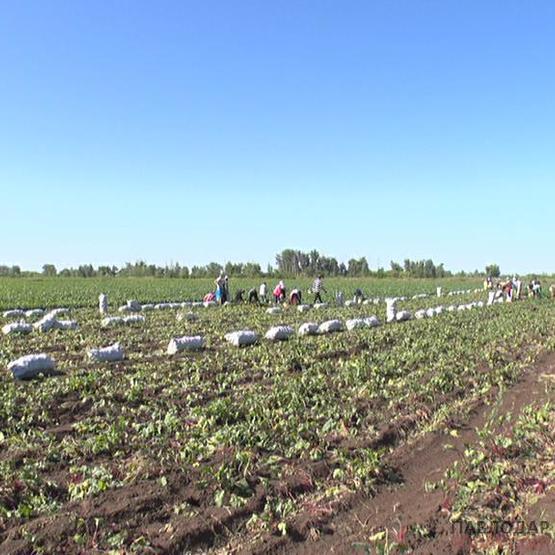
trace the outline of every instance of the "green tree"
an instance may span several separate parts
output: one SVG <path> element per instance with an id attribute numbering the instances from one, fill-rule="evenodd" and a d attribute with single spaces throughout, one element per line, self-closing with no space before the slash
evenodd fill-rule
<path id="1" fill-rule="evenodd" d="M 496 278 L 500 276 L 501 274 L 500 269 L 498 264 L 490 264 L 485 267 L 485 271 L 486 275 Z"/>
<path id="2" fill-rule="evenodd" d="M 43 275 L 48 276 L 55 276 L 57 275 L 57 271 L 55 265 L 51 264 L 44 264 L 42 268 L 42 271 Z"/>

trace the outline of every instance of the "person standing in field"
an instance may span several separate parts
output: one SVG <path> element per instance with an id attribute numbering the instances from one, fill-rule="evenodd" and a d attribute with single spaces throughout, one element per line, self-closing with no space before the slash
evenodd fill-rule
<path id="1" fill-rule="evenodd" d="M 321 292 L 328 293 L 323 285 L 323 276 L 319 275 L 314 281 L 312 285 L 312 291 L 314 294 L 314 304 L 318 303 L 316 302 L 322 303 L 323 301 L 321 296 Z"/>
<path id="2" fill-rule="evenodd" d="M 216 286 L 215 296 L 217 302 L 223 305 L 225 301 L 225 293 L 224 289 L 225 285 L 225 280 L 224 275 L 222 270 L 219 275 L 214 282 Z"/>
<path id="3" fill-rule="evenodd" d="M 505 298 L 507 302 L 512 302 L 513 296 L 513 284 L 512 280 L 508 279 L 503 285 L 502 289 L 504 294 L 505 294 Z"/>
<path id="4" fill-rule="evenodd" d="M 522 282 L 519 277 L 515 275 L 513 278 L 513 282 L 514 297 L 516 300 L 520 300 L 521 296 Z"/>
<path id="5" fill-rule="evenodd" d="M 229 279 L 227 275 L 225 275 L 224 280 L 224 284 L 223 288 L 224 294 L 224 299 L 222 303 L 223 304 L 224 304 L 232 299 L 231 298 L 229 286 Z"/>
<path id="6" fill-rule="evenodd" d="M 260 302 L 266 303 L 268 302 L 267 293 L 267 283 L 263 282 L 260 286 L 259 290 L 259 294 L 258 294 Z"/>

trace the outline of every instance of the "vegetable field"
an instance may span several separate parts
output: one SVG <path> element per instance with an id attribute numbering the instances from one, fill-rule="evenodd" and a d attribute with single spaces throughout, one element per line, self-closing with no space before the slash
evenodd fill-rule
<path id="1" fill-rule="evenodd" d="M 205 294 L 214 289 L 213 279 L 112 278 L 52 278 L 46 277 L 14 278 L 0 277 L 0 310 L 15 308 L 50 308 L 62 306 L 69 307 L 96 307 L 99 293 L 108 293 L 111 303 L 115 306 L 122 304 L 128 299 L 136 299 L 141 302 L 157 302 L 181 300 L 202 300 Z M 349 297 L 358 286 L 370 296 L 398 296 L 419 293 L 435 294 L 436 286 L 443 286 L 446 290 L 453 291 L 481 287 L 482 280 L 474 278 L 448 278 L 436 281 L 427 279 L 332 278 L 325 281 L 328 291 L 342 290 Z M 263 279 L 267 281 L 270 293 L 278 279 L 254 278 L 232 278 L 231 283 L 232 293 L 239 288 L 247 290 L 253 287 L 258 287 Z M 285 280 L 289 289 L 296 286 L 305 290 L 311 285 L 311 280 L 303 277 Z"/>
<path id="2" fill-rule="evenodd" d="M 546 298 L 442 312 L 433 317 L 386 324 L 385 296 L 408 296 L 398 306 L 413 313 L 419 309 L 483 301 L 487 297 L 476 280 L 326 280 L 329 305 L 302 313 L 290 306 L 273 315 L 261 306 L 190 307 L 146 312 L 143 324 L 103 329 L 97 306 L 99 292 L 107 293 L 112 313 L 129 298 L 144 302 L 199 300 L 213 286 L 209 280 L 70 279 L 0 281 L 1 309 L 67 307 L 79 327 L 0 337 L 0 363 L 3 369 L 13 360 L 28 353 L 47 353 L 57 362 L 55 374 L 18 382 L 4 369 L 0 377 L 0 553 L 291 553 L 301 541 L 318 551 L 318 540 L 333 531 L 333 520 L 358 499 L 371 500 L 379 489 L 400 483 L 395 468 L 395 453 L 430 433 L 451 433 L 477 403 L 493 398 L 519 381 L 529 368 L 555 348 L 555 304 Z M 263 338 L 271 326 L 290 325 L 295 331 L 304 322 L 344 321 L 376 315 L 382 325 L 273 342 Z M 332 291 L 343 290 L 348 297 L 357 286 L 379 301 L 339 308 L 331 303 Z M 91 361 L 86 350 L 120 343 L 126 359 L 114 362 Z M 166 354 L 170 339 L 183 336 L 203 336 L 204 349 Z M 236 348 L 223 339 L 226 333 L 246 329 L 256 332 L 260 339 L 252 347 Z M 462 289 L 471 292 L 437 298 L 434 291 L 439 284 L 445 293 Z M 236 281 L 231 288 L 257 286 L 261 280 Z M 456 487 L 452 471 L 444 488 Z M 541 422 L 552 421 L 552 413 L 547 410 Z M 178 319 L 178 315 L 193 312 L 197 317 Z M 299 280 L 294 284 L 306 289 L 310 283 Z M 475 548 L 484 549 L 482 537 Z"/>

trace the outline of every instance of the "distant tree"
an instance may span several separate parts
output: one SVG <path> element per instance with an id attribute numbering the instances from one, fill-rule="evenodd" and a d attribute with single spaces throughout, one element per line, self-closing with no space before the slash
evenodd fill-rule
<path id="1" fill-rule="evenodd" d="M 485 271 L 486 275 L 497 278 L 501 275 L 500 269 L 498 265 L 496 264 L 490 264 L 485 267 Z"/>
<path id="2" fill-rule="evenodd" d="M 57 275 L 57 271 L 55 265 L 51 264 L 44 264 L 42 268 L 42 274 L 46 276 L 55 276 Z"/>
<path id="3" fill-rule="evenodd" d="M 260 265 L 257 263 L 252 262 L 248 262 L 243 265 L 242 274 L 248 277 L 258 277 L 262 275 L 262 271 Z"/>
<path id="4" fill-rule="evenodd" d="M 391 261 L 390 264 L 391 269 L 391 273 L 394 277 L 398 277 L 403 271 L 403 269 L 399 264 L 394 261 Z"/>
<path id="5" fill-rule="evenodd" d="M 222 265 L 219 264 L 215 262 L 210 262 L 206 267 L 205 275 L 216 278 L 223 269 Z"/>
<path id="6" fill-rule="evenodd" d="M 359 259 L 351 259 L 348 261 L 348 265 L 347 269 L 348 275 L 354 277 L 365 276 L 369 274 L 369 269 L 367 259 L 363 257 Z"/>

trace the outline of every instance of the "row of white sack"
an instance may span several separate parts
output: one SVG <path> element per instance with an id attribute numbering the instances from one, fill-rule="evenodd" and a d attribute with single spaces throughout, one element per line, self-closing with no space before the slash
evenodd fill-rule
<path id="1" fill-rule="evenodd" d="M 23 356 L 9 363 L 7 368 L 11 371 L 14 377 L 18 379 L 29 379 L 34 377 L 41 373 L 46 374 L 51 373 L 55 370 L 56 366 L 55 362 L 50 355 L 43 353 L 31 354 Z M 102 348 L 92 348 L 87 350 L 87 355 L 90 360 L 95 361 L 116 361 L 123 360 L 125 356 L 124 350 L 118 342 L 110 346 Z"/>
<path id="2" fill-rule="evenodd" d="M 347 320 L 344 325 L 339 319 L 329 320 L 320 324 L 309 322 L 301 324 L 297 331 L 298 336 L 316 335 L 340 331 L 344 329 L 351 330 L 379 326 L 380 322 L 376 316 L 372 316 L 365 318 L 356 318 Z M 483 301 L 475 301 L 467 304 L 453 305 L 446 308 L 442 306 L 415 311 L 414 317 L 418 319 L 440 315 L 444 310 L 450 312 L 457 310 L 465 310 L 484 306 Z M 193 336 L 173 339 L 168 347 L 168 353 L 173 354 L 181 350 L 204 348 L 204 339 L 200 336 Z M 226 334 L 225 339 L 230 343 L 236 346 L 252 345 L 258 341 L 259 337 L 257 333 L 251 330 L 242 330 Z M 287 340 L 296 333 L 290 325 L 274 326 L 268 330 L 264 337 L 269 340 L 274 341 Z M 400 322 L 410 320 L 413 316 L 411 312 L 404 310 L 395 313 L 394 320 Z"/>
<path id="3" fill-rule="evenodd" d="M 4 311 L 2 315 L 4 319 L 33 319 L 44 315 L 49 316 L 57 317 L 69 313 L 69 308 L 57 308 L 47 311 L 43 309 L 37 308 L 35 309 L 26 310 L 18 309 L 12 309 Z"/>
<path id="4" fill-rule="evenodd" d="M 420 309 L 414 312 L 414 318 L 419 319 L 429 318 L 443 313 L 444 312 L 450 312 L 468 310 L 475 308 L 481 308 L 487 305 L 482 301 L 471 301 L 473 302 L 456 305 L 452 305 L 445 307 L 442 305 L 425 309 Z M 386 321 L 389 323 L 395 321 L 404 321 L 412 319 L 413 316 L 411 312 L 405 310 L 397 311 L 396 306 L 396 301 L 392 299 L 388 301 L 386 309 Z"/>
<path id="5" fill-rule="evenodd" d="M 141 312 L 176 309 L 187 308 L 207 308 L 217 306 L 216 301 L 196 302 L 191 301 L 177 302 L 168 302 L 153 304 L 150 303 L 146 304 L 141 304 L 134 300 L 128 300 L 126 305 L 121 306 L 117 309 L 120 313 Z M 107 305 L 103 305 L 100 301 L 100 313 L 107 313 Z"/>
<path id="6" fill-rule="evenodd" d="M 298 336 L 315 335 L 319 335 L 341 331 L 345 329 L 352 330 L 367 327 L 375 327 L 380 325 L 379 321 L 374 315 L 366 318 L 360 318 L 347 320 L 344 325 L 340 320 L 336 319 L 326 321 L 320 324 L 312 322 L 307 322 L 300 325 L 297 331 Z M 225 340 L 237 347 L 254 344 L 258 341 L 259 337 L 257 333 L 251 330 L 239 330 L 241 331 L 232 332 L 225 335 Z M 287 340 L 295 334 L 294 330 L 291 326 L 285 325 L 271 327 L 263 337 L 271 341 L 282 341 Z"/>
<path id="7" fill-rule="evenodd" d="M 58 319 L 58 316 L 67 313 L 67 309 L 56 309 L 46 314 L 38 321 L 33 324 L 28 323 L 24 321 L 18 321 L 7 324 L 2 327 L 2 332 L 4 335 L 19 334 L 24 334 L 31 333 L 34 329 L 41 332 L 46 332 L 53 329 L 68 330 L 75 330 L 79 326 L 75 320 L 62 320 Z"/>
<path id="8" fill-rule="evenodd" d="M 52 358 L 45 353 L 24 355 L 8 364 L 8 368 L 17 379 L 28 379 L 34 377 L 40 373 L 52 372 L 55 368 L 55 364 Z M 199 350 L 205 347 L 205 339 L 201 336 L 186 336 L 178 338 L 171 338 L 166 352 L 171 355 L 184 350 Z M 107 347 L 88 349 L 87 354 L 90 360 L 99 361 L 117 361 L 125 359 L 125 353 L 119 342 Z M 299 336 L 330 333 L 340 331 L 344 329 L 342 322 L 338 320 L 330 320 L 320 324 L 312 323 L 303 323 L 298 330 Z M 258 341 L 258 334 L 248 329 L 229 333 L 225 335 L 226 341 L 236 346 L 250 345 Z M 272 341 L 288 340 L 294 333 L 293 327 L 288 326 L 276 326 L 269 329 L 265 334 L 265 338 Z M 379 321 L 374 315 L 369 318 L 348 320 L 345 325 L 350 330 L 362 327 L 374 327 L 379 325 Z"/>
<path id="9" fill-rule="evenodd" d="M 187 308 L 207 308 L 218 305 L 215 301 L 202 302 L 198 301 L 168 302 L 140 304 L 137 300 L 128 300 L 126 304 L 117 308 L 120 313 Z M 43 309 L 38 308 L 29 310 L 17 309 L 12 309 L 4 311 L 2 315 L 4 319 L 33 319 L 47 314 L 48 315 L 60 316 L 69 312 L 68 308 L 59 308 L 53 309 L 47 312 Z M 361 304 L 365 305 L 376 304 L 390 300 L 405 301 L 409 298 L 405 296 L 398 297 L 389 297 L 383 299 L 379 297 L 365 299 Z M 108 310 L 107 296 L 103 294 L 99 296 L 99 307 L 101 313 L 106 314 Z M 452 295 L 467 294 L 481 292 L 481 289 L 450 291 L 446 295 Z M 421 293 L 409 297 L 413 300 L 425 298 L 433 295 L 426 293 Z M 341 303 L 348 307 L 358 304 L 356 300 L 347 300 Z M 328 303 L 317 303 L 313 305 L 316 308 L 324 308 L 328 306 Z M 300 305 L 298 308 L 300 312 L 307 310 L 312 305 Z M 267 310 L 272 310 L 280 307 L 273 307 Z"/>
<path id="10" fill-rule="evenodd" d="M 296 332 L 299 336 L 324 334 L 342 331 L 345 327 L 349 330 L 366 327 L 375 327 L 380 325 L 379 320 L 374 316 L 365 318 L 346 320 L 345 325 L 339 320 L 329 320 L 320 324 L 309 322 L 301 324 Z M 173 338 L 170 342 L 167 349 L 167 354 L 174 354 L 180 351 L 187 350 L 198 350 L 204 348 L 205 344 L 205 339 L 201 336 L 186 336 L 179 338 Z M 237 347 L 241 346 L 252 345 L 258 341 L 259 335 L 255 332 L 251 330 L 241 330 L 226 334 L 224 337 L 227 342 Z M 287 340 L 295 334 L 294 329 L 288 325 L 273 326 L 265 333 L 264 337 L 271 341 L 282 341 Z"/>
<path id="11" fill-rule="evenodd" d="M 51 357 L 45 354 L 32 354 L 21 357 L 7 365 L 16 378 L 23 379 L 33 377 L 41 372 L 48 372 L 54 370 L 55 364 Z M 320 324 L 309 322 L 301 324 L 297 331 L 298 336 L 326 334 L 344 330 L 342 321 L 336 319 L 326 321 Z M 414 315 L 415 319 L 429 318 L 447 312 L 468 310 L 485 306 L 482 301 L 475 301 L 467 304 L 432 307 L 416 311 Z M 167 354 L 173 354 L 185 350 L 198 350 L 205 347 L 205 339 L 201 336 L 185 336 L 170 340 L 167 350 Z M 90 349 L 87 352 L 89 359 L 97 361 L 116 361 L 121 360 L 126 356 L 119 342 L 107 347 Z M 259 338 L 258 334 L 251 330 L 241 330 L 225 334 L 225 340 L 237 347 L 251 345 L 257 342 Z M 271 341 L 281 341 L 289 339 L 295 333 L 293 327 L 286 325 L 272 327 L 265 333 L 265 338 Z M 372 316 L 365 318 L 358 318 L 347 320 L 344 327 L 350 330 L 379 326 L 380 322 L 376 316 Z M 408 311 L 395 311 L 395 303 L 391 303 L 394 313 L 394 321 L 404 321 L 412 319 L 412 314 Z M 134 321 L 144 321 L 144 317 L 136 315 L 125 317 Z M 502 302 L 504 298 L 499 298 L 494 302 Z"/>

